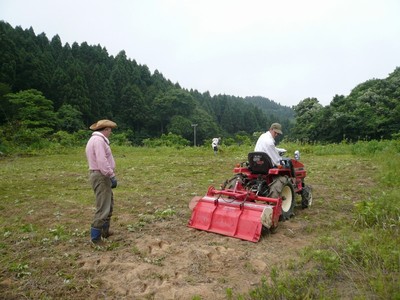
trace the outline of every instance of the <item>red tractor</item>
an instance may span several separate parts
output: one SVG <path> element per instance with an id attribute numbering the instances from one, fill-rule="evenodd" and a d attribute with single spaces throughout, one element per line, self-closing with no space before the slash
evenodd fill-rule
<path id="1" fill-rule="evenodd" d="M 193 198 L 190 205 L 192 213 L 188 226 L 194 228 L 254 242 L 259 241 L 263 226 L 272 232 L 276 230 L 279 221 L 289 220 L 294 214 L 294 208 L 296 204 L 296 194 L 301 195 L 301 208 L 308 208 L 312 203 L 312 192 L 311 187 L 305 184 L 306 171 L 303 164 L 299 161 L 300 155 L 296 150 L 294 159 L 282 158 L 279 168 L 274 167 L 268 155 L 263 152 L 252 152 L 248 154 L 248 161 L 240 164 L 234 168 L 234 177 L 228 180 L 218 189 L 210 186 L 207 193 L 204 197 L 197 197 Z"/>

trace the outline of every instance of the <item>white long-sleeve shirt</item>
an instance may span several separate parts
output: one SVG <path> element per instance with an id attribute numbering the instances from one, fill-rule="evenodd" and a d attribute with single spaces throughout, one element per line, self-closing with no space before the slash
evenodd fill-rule
<path id="1" fill-rule="evenodd" d="M 254 151 L 257 152 L 263 152 L 267 153 L 269 157 L 270 157 L 273 164 L 277 166 L 280 165 L 280 156 L 275 146 L 275 141 L 270 132 L 268 131 L 267 131 L 260 136 L 256 144 Z"/>
<path id="2" fill-rule="evenodd" d="M 213 138 L 212 141 L 212 145 L 211 143 L 212 148 L 213 148 L 217 147 L 219 143 L 219 139 L 217 138 Z"/>

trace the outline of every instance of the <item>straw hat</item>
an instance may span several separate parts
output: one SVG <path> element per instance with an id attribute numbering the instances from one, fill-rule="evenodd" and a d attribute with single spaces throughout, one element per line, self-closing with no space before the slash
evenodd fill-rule
<path id="1" fill-rule="evenodd" d="M 116 128 L 117 126 L 118 125 L 114 122 L 106 119 L 102 120 L 100 120 L 97 122 L 91 125 L 90 128 L 91 130 L 95 131 L 106 128 Z"/>

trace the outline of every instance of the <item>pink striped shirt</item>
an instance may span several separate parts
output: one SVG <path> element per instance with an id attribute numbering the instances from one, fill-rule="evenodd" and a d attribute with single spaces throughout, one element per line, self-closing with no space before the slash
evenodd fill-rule
<path id="1" fill-rule="evenodd" d="M 100 171 L 104 175 L 110 177 L 110 178 L 115 176 L 114 170 L 115 168 L 115 162 L 109 145 L 109 141 L 101 132 L 94 131 L 86 146 L 86 155 L 89 167 L 89 170 L 96 170 Z"/>

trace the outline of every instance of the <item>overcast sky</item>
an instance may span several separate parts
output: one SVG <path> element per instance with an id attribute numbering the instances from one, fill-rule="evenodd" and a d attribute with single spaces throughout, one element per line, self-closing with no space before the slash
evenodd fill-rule
<path id="1" fill-rule="evenodd" d="M 316 97 L 322 105 L 328 105 L 335 95 L 348 95 L 356 85 L 372 78 L 386 78 L 400 63 L 400 0 L 181 0 L 0 0 L 0 20 L 25 29 L 32 27 L 37 35 L 44 32 L 49 39 L 58 33 L 63 44 L 77 42 L 104 46 L 110 55 L 115 55 L 122 50 L 126 51 L 127 57 L 142 65 L 147 65 L 152 73 L 156 69 L 174 83 L 178 82 L 183 88 L 196 89 L 202 93 L 208 91 L 213 95 L 224 94 L 243 97 L 248 96 L 263 96 L 287 106 L 295 105 L 307 97 Z"/>

